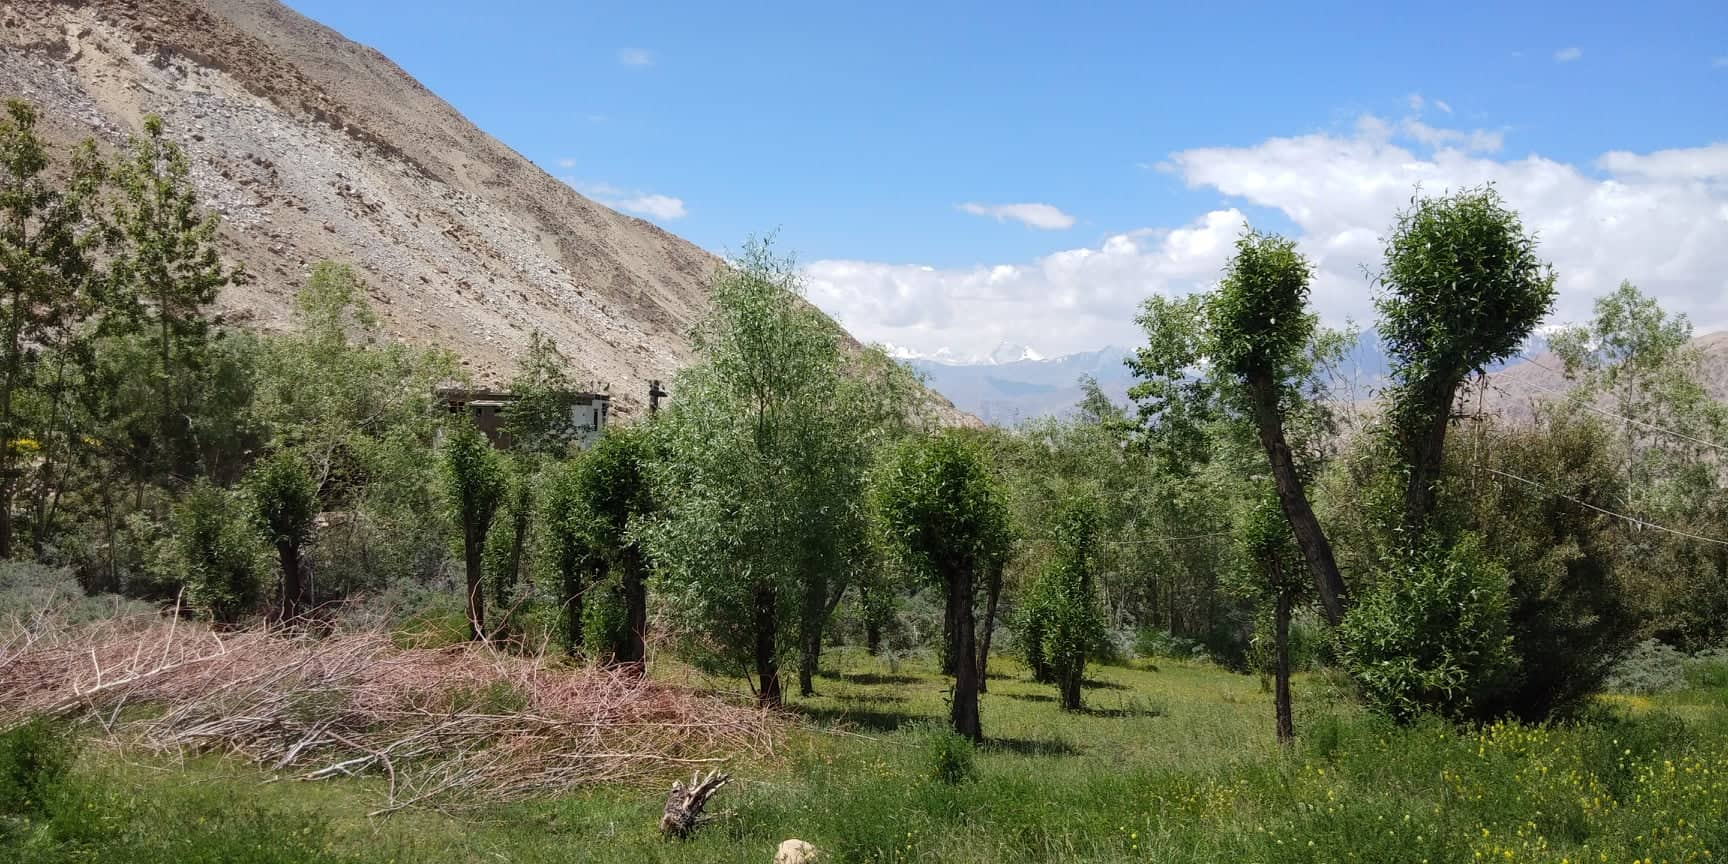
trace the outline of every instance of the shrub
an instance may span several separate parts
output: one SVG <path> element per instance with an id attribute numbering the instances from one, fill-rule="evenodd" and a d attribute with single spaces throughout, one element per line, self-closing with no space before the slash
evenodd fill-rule
<path id="1" fill-rule="evenodd" d="M 1375 709 L 1403 722 L 1428 712 L 1465 720 L 1512 682 L 1517 670 L 1509 633 L 1507 572 L 1489 557 L 1474 535 L 1466 535 L 1448 549 L 1428 540 L 1414 549 L 1395 554 L 1375 584 L 1362 594 L 1342 623 L 1339 632 L 1343 660 Z"/>
<path id="2" fill-rule="evenodd" d="M 232 493 L 200 480 L 174 509 L 171 548 L 173 567 L 183 581 L 191 605 L 220 624 L 232 624 L 257 608 L 261 597 L 262 550 L 257 534 L 245 515 L 247 511 Z"/>
<path id="3" fill-rule="evenodd" d="M 945 727 L 931 726 L 924 731 L 922 744 L 929 778 L 937 782 L 953 785 L 971 781 L 976 778 L 975 755 L 975 746 L 969 738 Z"/>

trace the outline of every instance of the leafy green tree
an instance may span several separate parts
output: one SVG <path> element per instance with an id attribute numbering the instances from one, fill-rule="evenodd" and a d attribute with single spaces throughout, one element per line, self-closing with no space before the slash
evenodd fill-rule
<path id="1" fill-rule="evenodd" d="M 1417 197 L 1397 218 L 1385 252 L 1380 281 L 1387 290 L 1375 301 L 1380 313 L 1379 335 L 1392 361 L 1393 386 L 1388 393 L 1388 423 L 1404 477 L 1402 527 L 1412 539 L 1424 532 L 1444 465 L 1445 437 L 1452 422 L 1455 397 L 1466 377 L 1514 354 L 1552 305 L 1555 294 L 1553 270 L 1537 256 L 1536 241 L 1491 186 L 1438 197 Z"/>
<path id="2" fill-rule="evenodd" d="M 167 136 L 162 118 L 152 115 L 145 118 L 143 136 L 131 138 L 125 155 L 112 169 L 116 194 L 110 213 L 115 242 L 103 301 L 109 312 L 104 321 L 112 333 L 147 337 L 154 349 L 144 375 L 155 384 L 155 435 L 134 435 L 163 474 L 183 476 L 191 471 L 196 450 L 190 419 L 198 416 L 193 381 L 205 358 L 209 324 L 204 312 L 222 287 L 246 281 L 245 270 L 224 266 L 216 244 L 218 224 L 216 214 L 200 209 L 184 151 Z"/>
<path id="3" fill-rule="evenodd" d="M 44 439 L 54 444 L 54 410 L 46 410 L 47 417 L 31 418 L 28 404 L 40 389 L 55 403 L 61 390 L 45 387 L 36 369 L 42 350 L 60 345 L 76 323 L 93 269 L 89 252 L 94 232 L 90 229 L 89 206 L 101 177 L 101 163 L 88 141 L 73 152 L 66 179 L 55 179 L 47 148 L 35 132 L 36 112 L 27 102 L 9 100 L 0 119 L 0 340 L 0 475 L 0 558 L 11 556 L 14 532 L 13 505 L 18 489 L 23 456 L 41 454 L 44 459 L 55 458 L 56 452 L 43 452 Z"/>
<path id="4" fill-rule="evenodd" d="M 567 452 L 575 439 L 576 431 L 571 419 L 576 387 L 568 372 L 569 362 L 560 351 L 555 341 L 536 330 L 530 333 L 529 344 L 510 383 L 511 393 L 516 397 L 505 417 L 504 428 L 512 449 L 518 452 L 557 457 Z"/>
<path id="5" fill-rule="evenodd" d="M 701 654 L 711 660 L 752 665 L 762 704 L 781 704 L 781 655 L 810 642 L 811 629 L 833 608 L 829 601 L 848 570 L 845 557 L 868 527 L 861 505 L 864 470 L 885 427 L 871 415 L 900 410 L 900 404 L 852 395 L 876 387 L 871 368 L 894 380 L 900 375 L 874 353 L 879 365 L 862 369 L 843 352 L 840 330 L 805 301 L 795 265 L 775 257 L 766 243 L 751 243 L 739 260 L 720 267 L 710 285 L 710 312 L 692 334 L 699 362 L 678 376 L 678 397 L 655 425 L 656 447 L 665 454 L 650 470 L 658 515 L 644 532 L 656 572 L 656 589 Z"/>
<path id="6" fill-rule="evenodd" d="M 1305 576 L 1304 563 L 1276 497 L 1268 493 L 1261 501 L 1242 510 L 1235 531 L 1240 563 L 1236 581 L 1236 591 L 1256 599 L 1271 600 L 1273 670 L 1276 737 L 1281 744 L 1295 739 L 1291 684 L 1290 629 L 1293 609 L 1312 593 L 1312 581 Z"/>
<path id="7" fill-rule="evenodd" d="M 572 495 L 568 504 L 577 510 L 591 558 L 605 562 L 606 569 L 617 574 L 623 617 L 619 640 L 609 648 L 615 663 L 641 663 L 645 658 L 645 641 L 647 626 L 647 562 L 637 530 L 654 513 L 649 467 L 654 458 L 651 436 L 644 426 L 611 426 L 573 466 Z"/>
<path id="8" fill-rule="evenodd" d="M 303 458 L 293 450 L 282 450 L 272 454 L 259 461 L 248 473 L 245 484 L 255 511 L 258 527 L 265 539 L 277 552 L 282 578 L 282 616 L 289 621 L 297 618 L 309 599 L 303 577 L 302 549 L 312 536 L 315 519 L 320 511 L 317 486 Z"/>
<path id="9" fill-rule="evenodd" d="M 499 456 L 482 433 L 469 422 L 456 421 L 451 424 L 442 447 L 442 466 L 446 499 L 451 518 L 461 536 L 466 584 L 466 613 L 470 628 L 470 638 L 477 640 L 484 637 L 486 600 L 483 584 L 483 555 L 486 536 L 506 489 L 506 481 Z"/>
<path id="10" fill-rule="evenodd" d="M 1094 589 L 1098 546 L 1099 502 L 1089 496 L 1075 495 L 1062 502 L 1052 529 L 1051 543 L 1053 550 L 1037 585 L 1034 602 L 1039 612 L 1038 638 L 1042 644 L 1040 654 L 1058 688 L 1062 709 L 1079 710 L 1082 706 L 1082 686 L 1088 653 L 1106 639 Z"/>
<path id="11" fill-rule="evenodd" d="M 231 626 L 258 607 L 261 596 L 261 575 L 264 569 L 257 535 L 245 515 L 245 507 L 232 493 L 201 480 L 194 484 L 176 505 L 172 515 L 171 549 L 175 574 L 185 586 L 187 599 L 194 607 L 218 623 Z"/>
<path id="12" fill-rule="evenodd" d="M 1278 499 L 1313 578 L 1324 615 L 1334 625 L 1342 620 L 1349 594 L 1326 533 L 1313 512 L 1299 455 L 1290 443 L 1290 427 L 1296 407 L 1320 402 L 1313 393 L 1316 367 L 1342 350 L 1337 334 L 1317 334 L 1315 317 L 1306 309 L 1311 267 L 1288 239 L 1247 230 L 1243 235 L 1216 291 L 1185 301 L 1149 300 L 1139 318 L 1150 339 L 1130 364 L 1142 379 L 1134 394 L 1153 430 L 1154 446 L 1169 455 L 1204 450 L 1208 424 L 1222 416 L 1244 417 L 1252 425 L 1267 461 Z M 1201 359 L 1210 360 L 1210 373 L 1200 374 Z"/>
<path id="13" fill-rule="evenodd" d="M 582 455 L 549 468 L 544 491 L 540 498 L 540 512 L 536 520 L 540 527 L 542 540 L 539 546 L 539 573 L 558 594 L 564 619 L 565 650 L 571 657 L 579 654 L 583 645 L 584 598 L 589 588 L 604 570 L 603 557 L 592 541 L 597 531 L 591 524 L 593 517 L 577 467 Z"/>
<path id="14" fill-rule="evenodd" d="M 979 443 L 961 431 L 949 430 L 934 435 L 909 439 L 888 451 L 872 482 L 872 505 L 889 549 L 903 568 L 920 581 L 941 586 L 953 618 L 952 655 L 963 660 L 954 665 L 955 686 L 950 719 L 956 733 L 981 740 L 973 608 L 976 585 L 1010 549 L 1009 511 Z"/>
<path id="15" fill-rule="evenodd" d="M 523 459 L 503 457 L 500 462 L 504 477 L 504 490 L 499 503 L 499 511 L 488 531 L 483 559 L 483 566 L 493 590 L 493 603 L 501 609 L 508 609 L 521 579 L 535 511 L 534 497 L 536 478 L 530 464 Z"/>

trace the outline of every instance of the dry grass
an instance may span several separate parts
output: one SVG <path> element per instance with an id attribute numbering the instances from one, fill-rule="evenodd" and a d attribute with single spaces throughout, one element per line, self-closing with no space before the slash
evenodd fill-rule
<path id="1" fill-rule="evenodd" d="M 544 656 L 515 656 L 480 644 L 437 649 L 400 648 L 380 629 L 340 630 L 320 636 L 290 629 L 215 630 L 169 617 L 125 618 L 83 628 L 62 626 L 46 613 L 0 630 L 0 729 L 41 714 L 72 718 L 94 725 L 114 745 L 173 755 L 214 752 L 236 755 L 288 776 L 311 780 L 373 772 L 388 779 L 381 813 L 413 805 L 448 807 L 470 802 L 509 800 L 597 783 L 657 784 L 690 766 L 769 755 L 782 737 L 784 718 L 646 679 L 630 668 L 566 667 Z"/>

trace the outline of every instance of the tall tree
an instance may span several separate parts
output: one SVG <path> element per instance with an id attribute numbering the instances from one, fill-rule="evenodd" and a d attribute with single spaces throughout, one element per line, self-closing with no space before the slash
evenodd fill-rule
<path id="1" fill-rule="evenodd" d="M 678 398 L 655 425 L 657 444 L 666 454 L 651 470 L 659 514 L 646 534 L 656 566 L 660 593 L 715 659 L 751 664 L 762 705 L 782 703 L 781 656 L 795 646 L 815 580 L 830 579 L 850 538 L 864 523 L 853 515 L 865 459 L 850 454 L 875 434 L 867 425 L 855 425 L 846 409 L 849 376 L 838 329 L 805 301 L 794 263 L 776 258 L 767 244 L 753 241 L 738 260 L 720 267 L 710 285 L 710 312 L 692 334 L 699 362 L 678 376 Z"/>
<path id="2" fill-rule="evenodd" d="M 13 504 L 19 485 L 22 449 L 40 446 L 57 428 L 53 406 L 34 430 L 24 404 L 39 384 L 45 384 L 51 402 L 57 407 L 62 390 L 39 378 L 34 367 L 42 350 L 62 345 L 64 335 L 74 327 L 92 269 L 88 252 L 93 238 L 88 211 L 101 177 L 101 164 L 90 141 L 74 150 L 65 180 L 54 179 L 47 148 L 35 132 L 36 111 L 24 101 L 9 100 L 0 119 L 0 340 L 0 474 L 0 558 L 11 556 L 14 531 Z M 45 461 L 57 459 L 58 452 L 43 452 Z M 51 493 L 44 488 L 39 495 L 45 500 Z"/>
<path id="3" fill-rule="evenodd" d="M 1098 531 L 1101 507 L 1094 495 L 1073 494 L 1060 504 L 1049 539 L 1052 549 L 1031 600 L 1040 607 L 1036 612 L 1040 624 L 1037 635 L 1041 642 L 1040 657 L 1048 664 L 1063 709 L 1073 711 L 1082 708 L 1082 685 L 1088 656 L 1106 637 L 1098 612 L 1095 586 L 1099 540 Z"/>
<path id="4" fill-rule="evenodd" d="M 221 260 L 216 243 L 218 216 L 200 208 L 184 150 L 168 136 L 160 116 L 146 116 L 142 137 L 134 136 L 112 172 L 116 194 L 110 211 L 115 241 L 105 304 L 110 311 L 107 319 L 115 332 L 140 334 L 154 345 L 148 374 L 156 390 L 157 435 L 144 440 L 157 469 L 178 477 L 191 472 L 196 454 L 193 421 L 196 413 L 194 379 L 203 361 L 209 327 L 204 312 L 223 287 L 246 281 L 244 268 L 228 268 Z"/>
<path id="5" fill-rule="evenodd" d="M 459 420 L 452 423 L 446 434 L 442 456 L 446 498 L 452 519 L 461 536 L 465 576 L 465 604 L 471 639 L 478 640 L 484 637 L 486 598 L 483 586 L 483 556 L 486 536 L 505 490 L 506 483 L 499 456 L 482 433 L 470 422 Z"/>
<path id="6" fill-rule="evenodd" d="M 647 560 L 636 530 L 654 511 L 648 470 L 653 459 L 652 441 L 645 426 L 610 426 L 590 450 L 573 463 L 569 506 L 584 529 L 583 536 L 591 557 L 618 575 L 619 592 L 625 616 L 617 644 L 609 647 L 614 661 L 620 663 L 641 663 L 645 658 L 645 640 L 647 633 Z"/>
<path id="7" fill-rule="evenodd" d="M 260 531 L 277 553 L 282 577 L 282 618 L 292 620 L 300 615 L 308 599 L 303 577 L 303 547 L 310 538 L 319 509 L 316 484 L 304 460 L 295 451 L 285 450 L 268 456 L 255 465 L 248 474 L 245 485 L 252 502 Z"/>
<path id="8" fill-rule="evenodd" d="M 1009 510 L 977 440 L 956 429 L 910 439 L 888 451 L 872 482 L 873 509 L 887 545 L 905 570 L 920 580 L 941 586 L 953 618 L 951 655 L 963 659 L 954 665 L 955 684 L 950 719 L 955 732 L 978 741 L 983 737 L 978 705 L 978 676 L 973 608 L 977 583 L 1007 553 L 1010 543 Z"/>
<path id="9" fill-rule="evenodd" d="M 564 649 L 569 656 L 578 656 L 583 646 L 583 622 L 585 594 L 604 567 L 604 559 L 592 541 L 598 530 L 592 524 L 594 511 L 587 497 L 585 485 L 576 468 L 582 455 L 550 467 L 540 504 L 540 512 L 537 518 L 541 531 L 539 571 L 547 586 L 557 593 L 564 619 Z"/>
<path id="10" fill-rule="evenodd" d="M 1389 394 L 1388 422 L 1404 475 L 1402 527 L 1411 539 L 1425 529 L 1443 467 L 1445 438 L 1454 418 L 1454 400 L 1466 377 L 1514 354 L 1551 307 L 1555 294 L 1553 270 L 1537 256 L 1536 241 L 1491 186 L 1437 197 L 1418 196 L 1397 218 L 1385 251 L 1380 281 L 1386 290 L 1376 301 L 1380 314 L 1379 335 L 1390 356 L 1395 386 Z"/>
<path id="11" fill-rule="evenodd" d="M 1207 422 L 1223 413 L 1245 417 L 1252 425 L 1267 461 L 1278 500 L 1313 578 L 1326 620 L 1334 626 L 1342 620 L 1349 594 L 1326 533 L 1313 510 L 1296 450 L 1292 447 L 1288 428 L 1292 412 L 1304 402 L 1303 389 L 1314 386 L 1316 361 L 1316 317 L 1306 309 L 1311 268 L 1289 239 L 1251 231 L 1244 232 L 1216 290 L 1187 301 L 1148 300 L 1140 319 L 1150 339 L 1131 364 L 1144 381 L 1135 394 L 1142 404 L 1142 416 L 1155 424 L 1163 451 L 1180 453 L 1201 447 Z M 1202 359 L 1211 361 L 1211 375 L 1201 372 Z"/>
<path id="12" fill-rule="evenodd" d="M 1277 498 L 1269 491 L 1263 498 L 1242 510 L 1234 532 L 1239 554 L 1240 568 L 1235 584 L 1238 591 L 1256 599 L 1269 599 L 1271 604 L 1272 654 L 1276 738 L 1282 744 L 1294 740 L 1294 720 L 1291 685 L 1290 627 L 1294 608 L 1311 593 L 1312 582 L 1304 573 L 1303 561 Z"/>

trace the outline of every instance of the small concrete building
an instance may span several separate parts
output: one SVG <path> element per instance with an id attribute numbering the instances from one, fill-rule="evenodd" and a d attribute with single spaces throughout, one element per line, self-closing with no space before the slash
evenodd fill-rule
<path id="1" fill-rule="evenodd" d="M 440 388 L 436 393 L 451 414 L 468 413 L 478 429 L 484 433 L 496 449 L 508 449 L 512 444 L 504 422 L 510 406 L 518 397 L 507 391 Z M 573 440 L 584 449 L 591 447 L 605 429 L 610 409 L 610 394 L 595 392 L 570 393 L 570 428 Z"/>

